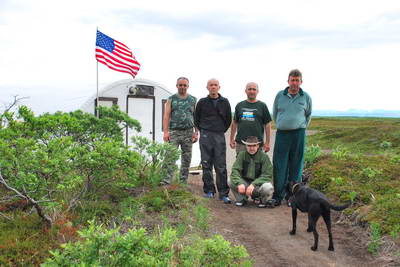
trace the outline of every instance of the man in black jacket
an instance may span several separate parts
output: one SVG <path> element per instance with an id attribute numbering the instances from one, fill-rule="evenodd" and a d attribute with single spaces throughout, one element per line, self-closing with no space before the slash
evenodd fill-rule
<path id="1" fill-rule="evenodd" d="M 216 174 L 216 184 L 219 194 L 219 199 L 226 204 L 232 203 L 228 196 L 229 192 L 229 187 L 227 181 L 226 158 L 226 150 L 225 133 L 230 126 L 232 118 L 231 109 L 229 101 L 218 93 L 220 87 L 218 79 L 210 79 L 207 83 L 207 88 L 209 92 L 208 96 L 199 100 L 194 115 L 195 125 L 200 131 L 200 140 L 199 142 L 201 154 L 201 161 L 203 173 L 202 179 L 204 184 L 203 188 L 206 198 L 213 198 L 216 192 L 214 182 L 212 168 L 214 167 Z"/>

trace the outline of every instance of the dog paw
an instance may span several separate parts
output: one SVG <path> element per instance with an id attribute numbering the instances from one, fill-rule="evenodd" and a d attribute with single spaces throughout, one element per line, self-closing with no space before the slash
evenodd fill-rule
<path id="1" fill-rule="evenodd" d="M 312 246 L 311 249 L 312 251 L 316 251 L 317 249 L 317 247 L 316 246 Z"/>
<path id="2" fill-rule="evenodd" d="M 291 236 L 292 235 L 295 235 L 297 233 L 295 232 L 297 231 L 293 230 L 289 232 Z"/>
<path id="3" fill-rule="evenodd" d="M 334 251 L 334 247 L 329 247 L 328 250 L 330 251 Z"/>

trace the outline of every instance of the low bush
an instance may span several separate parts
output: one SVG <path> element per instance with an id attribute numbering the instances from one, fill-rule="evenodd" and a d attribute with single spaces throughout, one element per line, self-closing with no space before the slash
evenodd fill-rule
<path id="1" fill-rule="evenodd" d="M 175 231 L 169 228 L 160 231 L 151 235 L 147 234 L 145 229 L 132 229 L 125 233 L 120 233 L 118 229 L 114 229 L 108 230 L 101 226 L 97 226 L 92 222 L 87 229 L 79 232 L 83 240 L 78 242 L 65 244 L 62 250 L 56 250 L 51 252 L 52 256 L 41 266 L 142 266 L 242 266 L 251 266 L 251 262 L 249 256 L 244 248 L 240 246 L 234 246 L 218 235 L 211 239 L 195 239 L 192 244 L 185 244 L 181 243 Z"/>

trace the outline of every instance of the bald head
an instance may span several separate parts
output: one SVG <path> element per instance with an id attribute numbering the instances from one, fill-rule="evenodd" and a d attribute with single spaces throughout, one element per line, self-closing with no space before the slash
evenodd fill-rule
<path id="1" fill-rule="evenodd" d="M 213 78 L 211 79 L 209 79 L 207 83 L 207 88 L 209 92 L 209 97 L 212 98 L 218 98 L 219 94 L 219 92 L 218 94 L 220 88 L 219 81 L 217 79 Z"/>
<path id="2" fill-rule="evenodd" d="M 256 88 L 258 91 L 258 84 L 254 82 L 250 82 L 246 84 L 246 89 L 251 88 Z"/>
<path id="3" fill-rule="evenodd" d="M 208 80 L 207 83 L 207 88 L 210 84 L 211 83 L 217 83 L 219 86 L 219 81 L 217 80 L 218 79 L 212 78 Z"/>
<path id="4" fill-rule="evenodd" d="M 247 96 L 247 101 L 250 102 L 257 102 L 257 95 L 259 90 L 258 89 L 258 84 L 254 82 L 248 82 L 246 86 L 245 92 Z"/>

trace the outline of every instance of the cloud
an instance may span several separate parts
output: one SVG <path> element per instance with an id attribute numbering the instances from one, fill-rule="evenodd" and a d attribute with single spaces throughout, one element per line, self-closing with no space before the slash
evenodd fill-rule
<path id="1" fill-rule="evenodd" d="M 387 43 L 394 43 L 400 41 L 400 23 L 399 16 L 394 13 L 384 14 L 373 18 L 360 24 L 349 24 L 345 27 L 334 29 L 330 28 L 326 29 L 304 29 L 301 24 L 292 24 L 290 25 L 278 22 L 266 17 L 258 17 L 248 21 L 246 16 L 238 13 L 228 12 L 205 12 L 193 14 L 189 16 L 172 14 L 155 11 L 151 11 L 144 9 L 129 9 L 127 10 L 117 10 L 113 11 L 114 15 L 122 16 L 121 23 L 131 25 L 143 24 L 144 25 L 161 28 L 171 31 L 179 39 L 187 40 L 200 38 L 207 35 L 215 36 L 223 41 L 218 49 L 229 49 L 248 48 L 276 44 L 283 42 L 292 41 L 299 48 L 310 47 L 324 47 L 325 49 L 360 48 L 372 45 Z"/>

